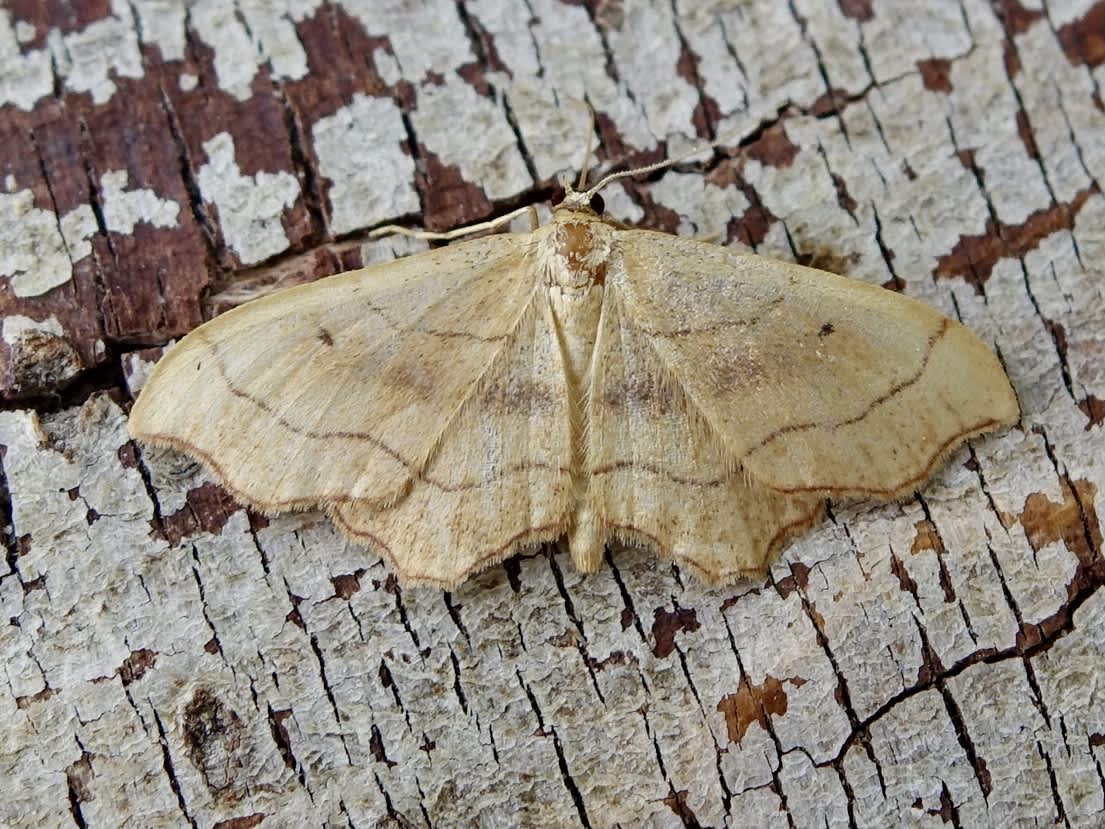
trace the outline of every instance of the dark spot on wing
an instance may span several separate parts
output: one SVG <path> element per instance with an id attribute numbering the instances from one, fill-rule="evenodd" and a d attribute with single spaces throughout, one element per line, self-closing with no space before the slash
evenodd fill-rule
<path id="1" fill-rule="evenodd" d="M 547 415 L 557 410 L 558 398 L 554 390 L 546 384 L 515 376 L 510 376 L 493 382 L 484 389 L 480 397 L 482 409 L 500 414 L 540 414 Z"/>
<path id="2" fill-rule="evenodd" d="M 415 359 L 399 361 L 390 364 L 380 375 L 383 382 L 395 392 L 409 401 L 416 400 L 422 402 L 432 401 L 436 399 L 439 389 L 436 375 L 425 366 L 420 365 L 415 354 Z"/>
<path id="3" fill-rule="evenodd" d="M 317 336 L 319 341 L 328 346 L 332 346 L 334 342 L 333 338 L 329 331 L 322 327 L 320 327 Z"/>
<path id="4" fill-rule="evenodd" d="M 819 330 L 818 335 L 821 339 L 822 338 L 826 337 L 834 332 L 835 328 L 830 322 L 825 322 Z"/>
<path id="5" fill-rule="evenodd" d="M 624 378 L 619 382 L 610 383 L 603 390 L 603 402 L 606 407 L 619 411 L 647 411 L 654 415 L 667 415 L 673 412 L 683 412 L 685 408 L 673 387 L 659 382 L 650 376 Z"/>

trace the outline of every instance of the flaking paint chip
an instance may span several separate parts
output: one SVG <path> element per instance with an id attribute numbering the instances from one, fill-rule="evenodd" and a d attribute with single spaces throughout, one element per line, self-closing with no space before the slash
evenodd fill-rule
<path id="1" fill-rule="evenodd" d="M 384 554 L 403 580 L 450 586 L 526 547 L 562 539 L 580 571 L 597 571 L 608 542 L 629 543 L 675 559 L 711 583 L 761 573 L 787 541 L 820 520 L 826 498 L 865 496 L 889 501 L 913 493 L 963 441 L 1018 420 L 1018 402 L 999 361 L 974 334 L 921 302 L 851 279 L 703 242 L 620 225 L 603 217 L 595 197 L 602 183 L 585 192 L 569 191 L 548 224 L 529 232 L 485 236 L 295 287 L 233 309 L 193 331 L 162 358 L 131 411 L 130 434 L 147 444 L 172 446 L 202 460 L 235 498 L 265 513 L 320 507 L 349 538 Z"/>

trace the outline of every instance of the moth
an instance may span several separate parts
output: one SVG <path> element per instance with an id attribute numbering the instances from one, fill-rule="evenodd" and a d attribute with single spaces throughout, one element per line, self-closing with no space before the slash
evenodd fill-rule
<path id="1" fill-rule="evenodd" d="M 699 241 L 625 226 L 603 217 L 598 193 L 616 174 L 587 190 L 567 188 L 549 223 L 530 232 L 489 235 L 287 289 L 229 311 L 194 330 L 161 358 L 130 413 L 130 434 L 146 444 L 172 447 L 200 459 L 238 500 L 266 514 L 321 507 L 347 537 L 384 555 L 402 580 L 449 587 L 522 549 L 560 540 L 581 572 L 597 571 L 609 542 L 640 546 L 684 565 L 710 584 L 761 573 L 786 542 L 819 522 L 828 498 L 898 499 L 920 488 L 954 449 L 973 437 L 1016 422 L 1018 402 L 999 360 L 971 331 L 918 301 L 860 281 Z"/>

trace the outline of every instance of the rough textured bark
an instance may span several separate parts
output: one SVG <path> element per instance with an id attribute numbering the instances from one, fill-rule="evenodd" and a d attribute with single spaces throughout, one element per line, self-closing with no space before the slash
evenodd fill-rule
<path id="1" fill-rule="evenodd" d="M 0 824 L 7 826 L 378 826 L 1099 825 L 1105 818 L 1105 581 L 1099 515 L 1105 504 L 1105 104 L 1105 2 L 972 0 L 914 5 L 877 2 L 500 2 L 249 2 L 117 0 L 67 6 L 10 0 L 0 10 L 0 374 L 5 552 L 0 576 Z M 610 189 L 611 212 L 641 225 L 720 239 L 901 289 L 968 323 L 999 351 L 1023 404 L 1022 427 L 970 444 L 919 496 L 895 505 L 836 504 L 830 520 L 787 552 L 765 581 L 708 590 L 668 564 L 616 549 L 600 574 L 581 578 L 552 550 L 513 559 L 451 593 L 400 589 L 372 553 L 345 545 L 318 515 L 264 521 L 241 510 L 190 461 L 130 444 L 124 426 L 131 395 L 165 342 L 255 293 L 409 251 L 403 242 L 366 243 L 366 229 L 396 219 L 445 228 L 549 196 L 556 174 L 578 165 L 586 132 L 585 97 L 597 112 L 600 162 L 651 161 L 711 135 L 733 136 L 713 163 Z"/>

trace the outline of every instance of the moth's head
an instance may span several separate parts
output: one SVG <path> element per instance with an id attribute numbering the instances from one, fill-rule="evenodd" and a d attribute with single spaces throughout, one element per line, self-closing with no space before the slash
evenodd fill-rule
<path id="1" fill-rule="evenodd" d="M 569 183 L 564 182 L 564 197 L 558 204 L 554 205 L 554 211 L 567 210 L 592 214 L 597 217 L 603 217 L 605 206 L 603 198 L 596 188 L 584 191 L 577 191 Z"/>
<path id="2" fill-rule="evenodd" d="M 611 183 L 620 179 L 639 176 L 670 167 L 699 155 L 720 145 L 722 141 L 715 141 L 697 148 L 681 156 L 656 162 L 645 166 L 608 174 L 590 188 L 586 189 L 588 174 L 587 160 L 590 156 L 591 148 L 589 143 L 577 185 L 579 189 L 573 188 L 567 179 L 561 179 L 565 197 L 554 206 L 554 212 L 565 211 L 587 214 L 602 219 L 604 212 L 604 201 L 599 192 Z"/>

